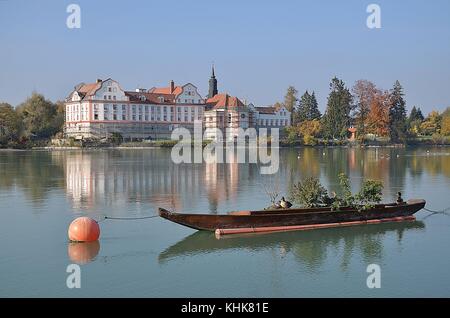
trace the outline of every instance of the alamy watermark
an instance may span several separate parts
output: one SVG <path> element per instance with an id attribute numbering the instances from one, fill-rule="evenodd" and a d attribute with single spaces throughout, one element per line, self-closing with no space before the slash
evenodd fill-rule
<path id="1" fill-rule="evenodd" d="M 66 9 L 66 13 L 70 13 L 67 18 L 66 20 L 66 24 L 67 28 L 72 29 L 77 29 L 81 28 L 81 9 L 79 5 L 77 4 L 69 4 Z"/>
<path id="2" fill-rule="evenodd" d="M 366 12 L 371 14 L 367 17 L 366 24 L 369 29 L 380 29 L 381 27 L 381 7 L 377 4 L 369 4 L 366 9 Z"/>
<path id="3" fill-rule="evenodd" d="M 279 128 L 271 128 L 269 137 L 266 128 L 259 128 L 259 135 L 256 129 L 251 127 L 246 129 L 240 128 L 227 128 L 224 132 L 217 128 L 211 128 L 207 129 L 203 132 L 201 121 L 194 121 L 194 137 L 189 129 L 180 127 L 173 130 L 171 136 L 171 140 L 178 140 L 178 143 L 172 148 L 171 157 L 173 162 L 177 164 L 182 163 L 247 163 L 261 164 L 260 169 L 260 174 L 274 174 L 278 172 L 279 166 Z M 203 141 L 210 138 L 214 136 L 212 142 L 203 147 Z"/>
<path id="4" fill-rule="evenodd" d="M 70 273 L 69 274 L 66 280 L 66 284 L 67 288 L 72 289 L 77 288 L 77 289 L 81 288 L 81 268 L 79 265 L 75 264 L 69 264 L 66 269 L 66 273 Z"/>
<path id="5" fill-rule="evenodd" d="M 381 269 L 379 265 L 377 264 L 369 264 L 367 267 L 366 272 L 370 274 L 369 275 L 366 280 L 366 284 L 369 289 L 380 288 L 381 288 Z"/>

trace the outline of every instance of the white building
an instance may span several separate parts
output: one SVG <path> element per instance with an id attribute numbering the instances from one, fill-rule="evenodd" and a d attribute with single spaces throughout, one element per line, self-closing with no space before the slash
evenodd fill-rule
<path id="1" fill-rule="evenodd" d="M 66 100 L 66 115 L 65 132 L 67 136 L 78 138 L 98 138 L 107 137 L 115 132 L 119 133 L 125 138 L 169 138 L 172 130 L 177 127 L 181 126 L 189 129 L 193 129 L 194 120 L 202 120 L 205 103 L 205 99 L 201 97 L 194 85 L 189 83 L 182 86 L 175 86 L 172 80 L 167 88 L 153 88 L 149 90 L 141 89 L 134 91 L 123 91 L 118 82 L 111 79 L 103 80 L 99 80 L 95 83 L 89 84 L 78 84 Z"/>
<path id="2" fill-rule="evenodd" d="M 217 82 L 213 73 L 210 83 L 210 95 L 215 94 L 208 98 L 203 98 L 199 93 L 196 86 L 190 83 L 177 87 L 172 80 L 167 87 L 124 91 L 117 81 L 111 79 L 103 80 L 98 80 L 94 83 L 88 84 L 82 83 L 76 86 L 65 101 L 66 113 L 65 132 L 66 136 L 79 139 L 90 138 L 102 138 L 109 137 L 113 133 L 120 133 L 124 139 L 165 139 L 170 138 L 172 130 L 178 127 L 183 127 L 193 131 L 194 122 L 200 120 L 203 124 L 203 128 L 218 128 L 224 131 L 228 128 L 229 136 L 225 137 L 231 139 L 237 135 L 238 128 L 260 127 L 269 128 L 282 128 L 290 125 L 290 113 L 283 107 L 256 107 L 251 104 L 245 105 L 239 98 L 224 94 L 217 94 Z M 216 139 L 214 135 L 209 134 L 208 138 Z"/>

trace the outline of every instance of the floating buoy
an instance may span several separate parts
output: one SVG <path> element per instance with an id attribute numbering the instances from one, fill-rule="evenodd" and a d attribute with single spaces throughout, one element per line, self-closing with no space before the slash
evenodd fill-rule
<path id="1" fill-rule="evenodd" d="M 80 217 L 71 222 L 68 231 L 69 240 L 75 242 L 90 242 L 98 240 L 100 234 L 100 230 L 99 226 L 97 222 L 91 218 L 87 217 Z"/>
<path id="2" fill-rule="evenodd" d="M 77 264 L 82 265 L 86 264 L 93 260 L 98 254 L 100 250 L 100 244 L 98 240 L 93 242 L 82 242 L 84 243 L 73 242 L 69 243 L 68 248 L 68 255 L 71 261 Z"/>

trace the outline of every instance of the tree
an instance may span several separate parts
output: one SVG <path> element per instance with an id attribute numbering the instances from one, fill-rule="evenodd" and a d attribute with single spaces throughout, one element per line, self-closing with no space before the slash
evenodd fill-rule
<path id="1" fill-rule="evenodd" d="M 323 118 L 323 123 L 324 133 L 327 137 L 338 138 L 336 137 L 343 138 L 347 135 L 347 130 L 350 126 L 351 120 L 350 114 L 353 107 L 352 106 L 353 97 L 343 81 L 336 77 L 331 80 L 330 87 L 331 91 L 328 97 L 327 108 Z"/>
<path id="2" fill-rule="evenodd" d="M 39 139 L 44 138 L 49 138 L 61 129 L 64 118 L 63 116 L 61 122 L 61 110 L 58 111 L 57 106 L 50 101 L 45 99 L 43 95 L 34 92 L 25 102 L 18 106 L 17 110 L 22 118 L 25 131 L 25 135 L 34 137 Z"/>
<path id="3" fill-rule="evenodd" d="M 0 103 L 0 146 L 5 145 L 9 142 L 17 140 L 19 136 L 21 128 L 21 121 L 19 116 L 15 110 L 10 104 L 6 103 Z"/>
<path id="4" fill-rule="evenodd" d="M 391 141 L 395 142 L 404 141 L 406 137 L 406 113 L 405 102 L 403 98 L 404 95 L 402 86 L 397 79 L 394 85 L 390 92 L 390 103 L 391 103 L 389 111 L 389 133 Z"/>
<path id="5" fill-rule="evenodd" d="M 442 118 L 438 111 L 432 111 L 428 116 L 422 123 L 420 126 L 421 132 L 426 135 L 440 134 L 441 132 L 441 122 Z"/>
<path id="6" fill-rule="evenodd" d="M 410 113 L 408 120 L 410 122 L 417 120 L 423 121 L 424 119 L 424 117 L 421 111 L 420 107 L 413 106 L 413 107 Z"/>
<path id="7" fill-rule="evenodd" d="M 389 132 L 389 109 L 390 97 L 388 91 L 383 93 L 378 93 L 371 101 L 370 110 L 368 114 L 367 121 L 367 131 L 376 135 L 381 136 L 387 136 Z"/>
<path id="8" fill-rule="evenodd" d="M 321 118 L 321 114 L 318 108 L 317 100 L 315 96 L 315 91 L 311 95 L 307 90 L 300 99 L 298 109 L 296 112 L 295 120 L 296 118 L 296 123 L 299 123 L 303 121 L 309 121 Z"/>
<path id="9" fill-rule="evenodd" d="M 407 128 L 410 134 L 417 135 L 421 133 L 420 127 L 424 119 L 424 117 L 419 107 L 413 106 L 413 107 L 407 120 Z"/>
<path id="10" fill-rule="evenodd" d="M 364 143 L 364 138 L 367 133 L 367 121 L 370 111 L 373 100 L 381 93 L 372 82 L 365 80 L 358 80 L 355 84 L 352 89 L 353 94 L 356 99 L 355 109 L 354 115 L 355 123 L 360 141 Z"/>
<path id="11" fill-rule="evenodd" d="M 291 112 L 291 123 L 293 123 L 293 115 L 296 108 L 297 100 L 298 100 L 297 96 L 298 92 L 293 86 L 289 86 L 286 93 L 284 100 L 284 105 L 289 112 Z"/>
<path id="12" fill-rule="evenodd" d="M 449 107 L 442 113 L 441 134 L 444 136 L 450 136 L 450 107 Z"/>

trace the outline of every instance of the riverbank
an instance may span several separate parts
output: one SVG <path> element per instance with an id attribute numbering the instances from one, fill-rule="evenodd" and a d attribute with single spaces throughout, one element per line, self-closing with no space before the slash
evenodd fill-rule
<path id="1" fill-rule="evenodd" d="M 10 147 L 0 148 L 0 151 L 28 150 L 32 149 L 57 150 L 97 149 L 109 148 L 116 149 L 141 149 L 164 148 L 171 148 L 180 142 L 177 140 L 160 140 L 142 141 L 124 142 L 120 143 L 93 141 L 86 142 L 80 141 L 75 141 L 71 140 L 70 143 L 60 143 L 44 142 L 40 141 L 35 144 L 31 143 L 17 147 Z M 376 147 L 395 148 L 399 148 L 423 146 L 450 146 L 450 135 L 439 140 L 435 140 L 431 138 L 424 138 L 410 139 L 405 143 L 391 143 L 385 140 L 373 140 L 367 141 L 363 144 L 357 142 L 345 140 L 327 140 L 317 139 L 314 143 L 306 144 L 301 141 L 296 141 L 280 140 L 278 148 L 317 148 L 340 147 L 349 148 L 347 147 L 369 148 Z M 204 147 L 213 141 L 205 140 L 202 143 L 202 147 Z M 271 141 L 267 140 L 266 146 L 271 147 Z"/>

